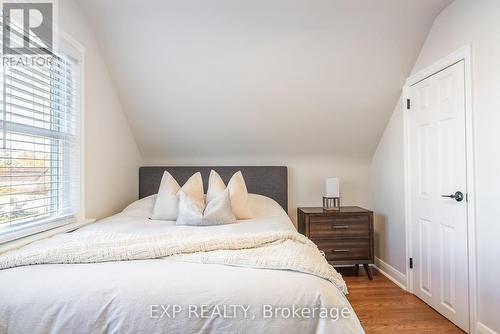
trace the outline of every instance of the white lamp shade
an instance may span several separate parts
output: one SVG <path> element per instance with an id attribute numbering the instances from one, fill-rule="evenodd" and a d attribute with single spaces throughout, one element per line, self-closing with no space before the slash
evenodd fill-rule
<path id="1" fill-rule="evenodd" d="M 325 181 L 325 197 L 340 197 L 339 184 L 339 179 L 337 178 L 326 178 Z"/>

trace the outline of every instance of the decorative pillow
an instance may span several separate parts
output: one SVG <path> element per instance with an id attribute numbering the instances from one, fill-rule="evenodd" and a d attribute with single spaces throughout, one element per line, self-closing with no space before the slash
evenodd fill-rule
<path id="1" fill-rule="evenodd" d="M 203 201 L 191 197 L 182 190 L 181 189 L 179 197 L 179 214 L 176 223 L 178 225 L 185 225 L 204 226 L 228 224 L 235 223 L 236 219 L 231 208 L 231 204 L 228 190 L 223 191 L 223 192 L 209 201 L 206 206 Z"/>
<path id="2" fill-rule="evenodd" d="M 248 193 L 244 179 L 241 171 L 236 172 L 229 181 L 227 188 L 218 173 L 211 169 L 208 186 L 207 197 L 207 202 L 210 202 L 214 198 L 218 196 L 228 188 L 232 210 L 237 220 L 238 219 L 249 219 L 254 218 L 249 205 L 248 198 Z"/>
<path id="3" fill-rule="evenodd" d="M 165 171 L 162 178 L 156 200 L 154 205 L 153 212 L 150 218 L 157 220 L 176 220 L 178 215 L 179 199 L 179 193 L 181 190 L 194 199 L 203 202 L 204 200 L 204 194 L 202 178 L 199 172 L 192 175 L 181 188 L 177 182 L 169 172 Z"/>

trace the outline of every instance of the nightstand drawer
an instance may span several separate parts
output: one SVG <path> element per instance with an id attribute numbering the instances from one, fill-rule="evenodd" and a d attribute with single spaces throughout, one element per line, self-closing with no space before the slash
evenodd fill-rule
<path id="1" fill-rule="evenodd" d="M 318 248 L 324 252 L 327 260 L 332 261 L 363 260 L 370 258 L 370 244 L 369 239 L 361 239 L 339 240 L 314 240 L 313 238 L 313 242 L 318 246 Z"/>
<path id="2" fill-rule="evenodd" d="M 334 217 L 330 216 L 324 217 L 310 217 L 309 234 L 311 238 L 332 238 L 340 237 L 338 238 L 349 237 L 368 238 L 370 231 L 369 217 L 365 215 L 361 216 L 343 217 Z"/>

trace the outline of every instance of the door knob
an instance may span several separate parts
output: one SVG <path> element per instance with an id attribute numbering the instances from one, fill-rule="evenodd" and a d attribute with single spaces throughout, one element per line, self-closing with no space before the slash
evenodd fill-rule
<path id="1" fill-rule="evenodd" d="M 456 194 L 448 195 L 441 195 L 441 197 L 443 197 L 454 198 L 457 202 L 461 202 L 463 200 L 464 196 L 462 192 L 458 191 L 456 192 L 454 193 Z"/>

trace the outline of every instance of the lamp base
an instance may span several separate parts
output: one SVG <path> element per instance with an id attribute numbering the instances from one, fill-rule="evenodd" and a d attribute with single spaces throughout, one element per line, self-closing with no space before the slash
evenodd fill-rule
<path id="1" fill-rule="evenodd" d="M 336 211 L 340 210 L 340 198 L 338 197 L 323 197 L 323 209 L 329 211 Z"/>

